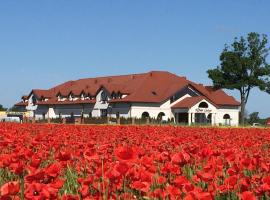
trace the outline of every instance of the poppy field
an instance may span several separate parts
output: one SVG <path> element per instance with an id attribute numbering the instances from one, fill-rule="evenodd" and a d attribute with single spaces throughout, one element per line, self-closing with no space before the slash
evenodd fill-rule
<path id="1" fill-rule="evenodd" d="M 183 199 L 189 200 L 202 199 L 241 199 L 245 200 L 262 199 L 270 199 L 270 129 L 219 128 L 195 127 L 151 126 L 81 126 L 69 125 L 0 123 L 0 200 L 35 199 L 33 200 L 58 199 L 70 200 L 75 199 L 117 199 L 121 200 L 128 199 L 153 200 L 166 199 L 170 200 Z"/>

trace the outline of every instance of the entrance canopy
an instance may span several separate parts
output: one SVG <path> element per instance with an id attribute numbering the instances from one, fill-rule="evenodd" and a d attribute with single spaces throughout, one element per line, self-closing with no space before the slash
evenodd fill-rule
<path id="1" fill-rule="evenodd" d="M 190 123 L 208 124 L 213 122 L 213 115 L 216 111 L 216 107 L 214 104 L 209 102 L 205 97 L 201 96 L 197 96 L 193 97 L 188 97 L 177 103 L 171 107 L 174 113 L 176 120 L 176 122 L 181 123 L 185 123 L 192 124 Z"/>

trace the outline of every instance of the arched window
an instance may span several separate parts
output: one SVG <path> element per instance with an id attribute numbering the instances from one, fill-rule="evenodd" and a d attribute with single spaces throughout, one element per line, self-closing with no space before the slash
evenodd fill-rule
<path id="1" fill-rule="evenodd" d="M 208 108 L 208 104 L 206 102 L 202 102 L 199 104 L 199 108 Z"/>
<path id="2" fill-rule="evenodd" d="M 157 117 L 157 119 L 161 121 L 163 118 L 163 116 L 165 116 L 164 112 L 160 112 Z"/>
<path id="3" fill-rule="evenodd" d="M 223 117 L 224 123 L 224 125 L 230 125 L 230 123 L 231 119 L 229 114 L 225 114 Z"/>
<path id="4" fill-rule="evenodd" d="M 142 119 L 149 118 L 149 113 L 147 112 L 143 112 L 141 117 Z"/>

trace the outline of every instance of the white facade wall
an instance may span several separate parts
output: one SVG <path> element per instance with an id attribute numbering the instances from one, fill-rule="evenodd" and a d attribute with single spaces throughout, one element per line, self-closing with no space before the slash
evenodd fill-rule
<path id="1" fill-rule="evenodd" d="M 218 123 L 217 120 L 217 108 L 209 102 L 205 100 L 202 100 L 200 101 L 191 108 L 188 110 L 189 118 L 190 118 L 189 120 L 189 124 L 191 123 L 195 123 L 195 113 L 204 113 L 206 118 L 207 118 L 207 117 L 211 112 L 212 116 L 211 121 L 212 121 L 212 125 L 216 125 Z M 199 108 L 199 104 L 203 102 L 206 102 L 208 104 L 208 108 L 202 109 L 203 108 Z"/>
<path id="2" fill-rule="evenodd" d="M 231 126 L 238 126 L 239 124 L 239 109 L 237 110 L 238 109 L 234 109 L 230 108 L 232 109 L 219 109 L 217 110 L 216 121 L 216 125 L 220 124 L 225 125 L 225 120 L 223 118 L 225 114 L 229 114 L 230 115 L 230 119 L 229 121 L 231 122 L 229 122 Z"/>
<path id="3" fill-rule="evenodd" d="M 92 114 L 93 117 L 100 117 L 101 115 L 101 111 L 99 110 L 104 109 L 108 109 L 108 104 L 109 106 L 108 102 L 105 102 L 101 101 L 101 94 L 103 91 L 106 92 L 108 97 L 109 97 L 109 93 L 104 90 L 100 90 L 98 94 L 96 96 L 96 102 L 93 109 Z"/>
<path id="4" fill-rule="evenodd" d="M 31 117 L 31 118 L 35 116 L 34 112 L 37 108 L 38 106 L 33 104 L 33 98 L 35 98 L 33 94 L 31 94 L 30 98 L 29 96 L 28 105 L 27 104 L 26 108 L 29 112 L 29 117 Z"/>
<path id="5" fill-rule="evenodd" d="M 161 112 L 162 112 L 166 115 L 162 118 L 166 120 L 169 118 L 171 118 L 171 110 L 170 108 L 162 107 L 158 104 L 150 103 L 132 103 L 131 110 L 131 116 L 135 118 L 141 118 L 143 113 L 148 111 L 150 119 L 151 118 L 157 118 L 158 114 Z"/>
<path id="6" fill-rule="evenodd" d="M 47 118 L 48 116 L 48 110 L 49 112 L 48 106 L 42 105 L 38 105 L 40 106 L 36 106 L 36 110 L 34 111 L 35 115 L 35 118 L 39 120 L 39 119 L 43 119 L 44 117 Z"/>
<path id="7" fill-rule="evenodd" d="M 171 107 L 186 98 L 195 95 L 188 92 L 188 88 L 180 91 L 182 93 L 179 98 L 172 103 L 170 103 L 170 98 L 161 103 L 113 103 L 109 105 L 108 101 L 103 102 L 101 98 L 101 94 L 103 91 L 106 92 L 108 99 L 106 100 L 110 100 L 110 94 L 105 90 L 101 90 L 96 96 L 96 104 L 87 104 L 55 105 L 50 106 L 46 105 L 34 105 L 32 100 L 36 97 L 32 94 L 29 99 L 28 104 L 26 108 L 30 113 L 30 117 L 34 116 L 38 119 L 49 118 L 57 118 L 61 115 L 62 118 L 69 117 L 73 114 L 75 116 L 79 116 L 83 113 L 85 118 L 90 115 L 94 117 L 101 117 L 101 109 L 107 110 L 107 116 L 115 118 L 117 117 L 117 113 L 119 113 L 120 117 L 131 118 L 129 117 L 137 118 L 141 118 L 143 113 L 145 112 L 149 113 L 150 118 L 157 118 L 162 111 L 165 115 L 162 120 L 167 120 L 175 117 L 177 113 L 183 112 L 188 113 L 189 119 L 189 124 L 194 123 L 195 121 L 195 113 L 204 113 L 206 118 L 210 112 L 212 115 L 212 125 L 228 124 L 228 120 L 224 120 L 224 115 L 226 114 L 230 115 L 229 124 L 233 126 L 237 126 L 239 121 L 239 108 L 235 107 L 227 107 L 217 108 L 212 104 L 206 100 L 203 100 L 199 102 L 190 109 L 171 109 Z M 207 109 L 198 110 L 199 104 L 204 101 L 209 105 Z"/>
<path id="8" fill-rule="evenodd" d="M 194 105 L 192 108 L 188 109 L 174 109 L 174 112 L 188 112 L 189 122 L 189 124 L 194 123 L 195 123 L 195 113 L 204 113 L 206 118 L 211 112 L 212 116 L 211 121 L 212 121 L 212 125 L 225 125 L 238 126 L 239 124 L 239 109 L 234 107 L 222 108 L 217 108 L 212 104 L 205 100 L 201 100 L 201 101 Z M 199 104 L 203 102 L 205 102 L 208 104 L 208 108 L 204 109 L 204 108 L 199 109 Z M 224 116 L 226 114 L 230 115 L 230 119 L 225 121 Z"/>

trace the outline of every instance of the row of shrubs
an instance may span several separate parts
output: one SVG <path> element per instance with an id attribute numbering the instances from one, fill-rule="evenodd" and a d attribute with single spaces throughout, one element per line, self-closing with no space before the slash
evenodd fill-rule
<path id="1" fill-rule="evenodd" d="M 163 121 L 159 119 L 153 118 L 133 118 L 135 119 L 129 118 L 124 118 L 122 117 L 118 119 L 117 118 L 99 117 L 90 117 L 81 119 L 81 118 L 70 117 L 68 118 L 54 118 L 50 119 L 50 122 L 53 123 L 59 123 L 74 124 L 76 123 L 81 124 L 79 123 L 88 124 L 119 124 L 117 123 L 124 124 L 169 124 L 174 122 L 174 120 L 173 118 L 166 121 Z M 40 120 L 36 120 L 37 123 L 47 123 L 48 121 L 47 119 L 44 119 Z"/>

